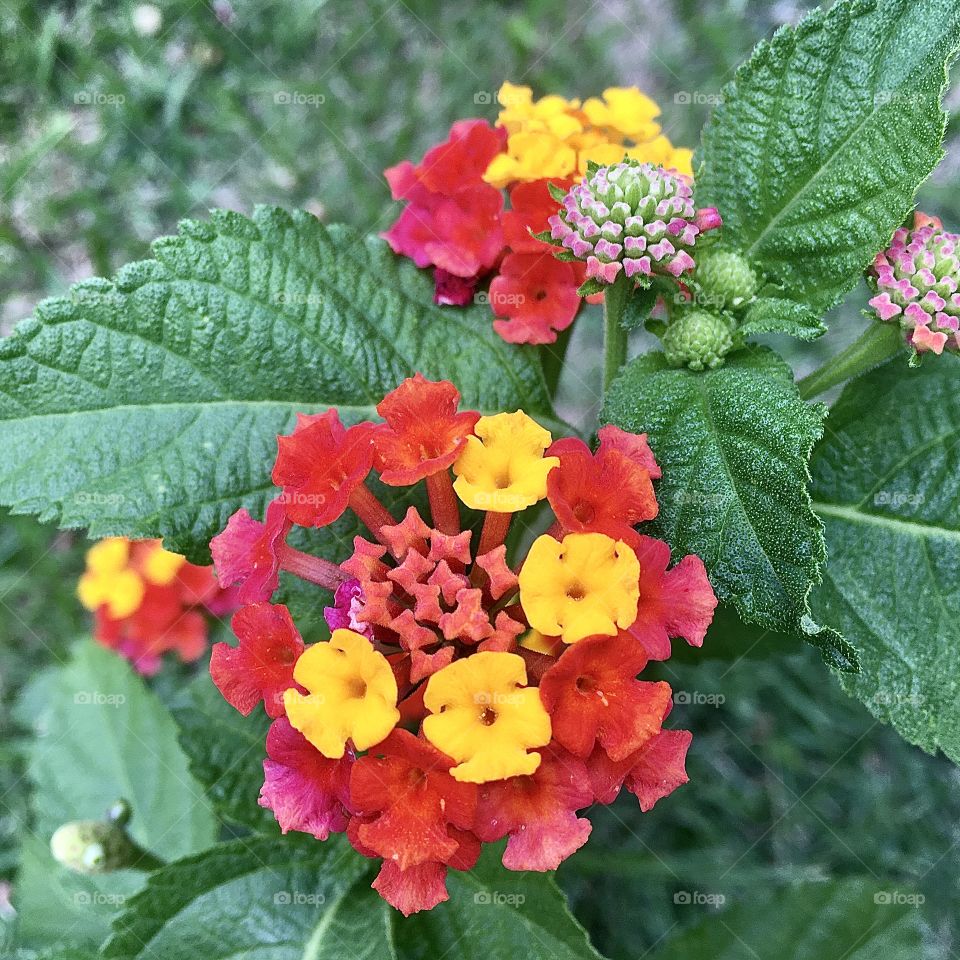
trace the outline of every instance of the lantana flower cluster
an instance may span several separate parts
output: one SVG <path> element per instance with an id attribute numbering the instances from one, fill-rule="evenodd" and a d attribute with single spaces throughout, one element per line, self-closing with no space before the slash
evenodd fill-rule
<path id="1" fill-rule="evenodd" d="M 585 843 L 591 828 L 582 810 L 611 802 L 625 787 L 646 811 L 687 779 L 683 763 L 692 734 L 662 727 L 672 705 L 669 684 L 636 679 L 649 661 L 669 658 L 672 637 L 700 646 L 717 603 L 699 558 L 690 555 L 671 568 L 669 546 L 634 529 L 658 513 L 653 482 L 661 473 L 644 437 L 604 426 L 596 451 L 577 438 L 558 439 L 521 410 L 486 416 L 463 409 L 455 385 L 414 376 L 387 395 L 376 409 L 384 420 L 344 426 L 336 410 L 300 416 L 292 435 L 279 437 L 273 480 L 282 490 L 259 521 L 241 509 L 211 544 L 220 584 L 236 588 L 244 605 L 232 619 L 239 645 L 216 644 L 210 673 L 225 698 L 245 716 L 261 704 L 272 719 L 259 804 L 272 810 L 283 832 L 300 830 L 321 840 L 342 831 L 359 853 L 381 862 L 373 887 L 405 915 L 447 900 L 446 873 L 473 867 L 482 844 L 508 838 L 502 862 L 512 870 L 549 871 Z M 284 570 L 325 588 L 334 596 L 325 611 L 331 639 L 305 645 L 287 606 L 270 602 Z M 350 510 L 367 529 L 341 564 L 300 551 L 287 542 L 293 526 L 326 527 Z M 520 559 L 510 557 L 506 543 L 514 517 L 547 499 L 555 520 Z M 391 514 L 367 483 L 372 471 L 389 487 L 425 489 L 428 507 L 410 506 L 401 518 Z"/>
<path id="2" fill-rule="evenodd" d="M 869 272 L 869 277 L 877 292 L 869 302 L 881 321 L 899 322 L 909 346 L 918 353 L 931 352 L 939 355 L 945 350 L 960 351 L 960 235 L 945 231 L 939 218 L 916 212 L 913 228 L 901 227 L 895 232 L 890 247 L 878 254 Z"/>
<path id="3" fill-rule="evenodd" d="M 686 177 L 691 174 L 691 151 L 673 146 L 660 131 L 658 106 L 636 88 L 609 88 L 598 99 L 570 100 L 554 95 L 535 100 L 530 89 L 506 83 L 497 96 L 502 107 L 495 126 L 480 118 L 455 122 L 448 140 L 428 151 L 418 166 L 406 161 L 384 171 L 394 198 L 407 204 L 399 218 L 384 235 L 394 251 L 412 259 L 418 266 L 434 268 L 436 303 L 462 305 L 471 302 L 480 283 L 491 277 L 488 298 L 496 317 L 494 327 L 507 342 L 550 343 L 573 322 L 582 301 L 577 291 L 587 275 L 584 264 L 557 262 L 546 245 L 530 236 L 548 229 L 548 218 L 558 211 L 548 186 L 566 190 L 585 177 L 588 161 L 613 164 L 628 158 L 656 165 Z"/>
<path id="4" fill-rule="evenodd" d="M 78 595 L 82 605 L 94 613 L 94 639 L 128 659 L 141 674 L 152 675 L 159 670 L 163 655 L 173 652 L 184 662 L 192 662 L 201 658 L 208 650 L 208 615 L 222 616 L 233 611 L 237 604 L 234 590 L 220 588 L 211 566 L 192 565 L 181 555 L 165 550 L 159 540 L 132 541 L 119 536 L 98 541 L 87 551 L 86 568 L 78 583 Z"/>

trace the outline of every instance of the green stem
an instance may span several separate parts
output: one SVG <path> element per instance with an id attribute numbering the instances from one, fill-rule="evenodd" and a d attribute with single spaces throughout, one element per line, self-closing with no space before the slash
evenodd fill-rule
<path id="1" fill-rule="evenodd" d="M 621 273 L 613 284 L 606 288 L 604 298 L 604 352 L 603 389 L 605 394 L 626 361 L 627 353 L 628 332 L 621 323 L 624 310 L 634 285 L 633 281 Z"/>
<path id="2" fill-rule="evenodd" d="M 899 352 L 904 344 L 902 332 L 898 324 L 877 321 L 872 323 L 856 341 L 831 359 L 820 368 L 799 381 L 798 388 L 802 398 L 807 399 L 818 396 L 833 387 L 866 372 Z"/>

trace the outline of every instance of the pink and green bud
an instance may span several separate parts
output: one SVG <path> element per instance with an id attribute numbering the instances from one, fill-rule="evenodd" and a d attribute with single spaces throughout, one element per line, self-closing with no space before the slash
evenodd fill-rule
<path id="1" fill-rule="evenodd" d="M 622 274 L 629 279 L 665 275 L 677 278 L 695 269 L 693 253 L 701 234 L 722 224 L 716 208 L 696 209 L 689 179 L 652 164 L 626 160 L 609 166 L 589 168 L 586 178 L 562 197 L 560 211 L 549 219 L 549 240 L 564 248 L 561 259 L 578 259 L 587 262 L 586 277 L 602 284 L 612 284 Z"/>
<path id="2" fill-rule="evenodd" d="M 944 231 L 939 220 L 917 212 L 913 229 L 902 227 L 896 231 L 889 247 L 877 256 L 869 272 L 869 278 L 877 293 L 869 302 L 881 321 L 899 322 L 908 342 L 918 353 L 929 352 L 940 354 L 945 350 L 960 351 L 960 235 Z"/>

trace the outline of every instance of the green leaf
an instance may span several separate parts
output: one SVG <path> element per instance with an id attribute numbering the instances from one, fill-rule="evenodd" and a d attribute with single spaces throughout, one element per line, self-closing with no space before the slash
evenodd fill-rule
<path id="1" fill-rule="evenodd" d="M 341 836 L 322 843 L 292 835 L 280 841 L 259 837 L 225 843 L 154 873 L 144 891 L 128 903 L 102 953 L 113 960 L 178 960 L 189 955 L 215 960 L 244 956 L 245 960 L 340 960 L 348 955 L 379 960 L 408 960 L 446 956 L 469 960 L 508 956 L 520 950 L 531 960 L 598 960 L 551 879 L 537 874 L 510 874 L 495 866 L 496 851 L 489 851 L 474 871 L 449 873 L 450 902 L 406 920 L 369 889 L 375 871 L 371 864 L 352 851 Z"/>
<path id="2" fill-rule="evenodd" d="M 0 345 L 0 434 L 6 454 L 0 472 L 0 501 L 68 527 L 88 526 L 92 535 L 165 536 L 172 547 L 203 561 L 209 539 L 241 504 L 259 515 L 273 492 L 270 476 L 278 434 L 290 430 L 296 413 L 338 406 L 349 419 L 373 416 L 375 404 L 404 377 L 416 371 L 456 381 L 467 405 L 488 412 L 519 408 L 549 419 L 550 404 L 536 352 L 504 343 L 493 331 L 488 307 L 444 308 L 433 306 L 431 277 L 390 252 L 386 244 L 343 227 L 326 228 L 310 215 L 260 207 L 252 219 L 216 210 L 209 222 L 184 222 L 179 236 L 154 243 L 155 260 L 129 265 L 113 281 L 91 280 L 73 286 L 70 296 L 46 301 Z"/>
<path id="3" fill-rule="evenodd" d="M 643 328 L 647 322 L 660 294 L 660 290 L 654 286 L 646 287 L 641 286 L 632 291 L 625 301 L 624 308 L 620 318 L 620 324 L 625 329 L 631 331 Z"/>
<path id="4" fill-rule="evenodd" d="M 21 934 L 24 945 L 55 943 L 65 937 L 70 943 L 99 943 L 106 934 L 110 915 L 138 888 L 144 875 L 129 870 L 95 877 L 79 875 L 57 865 L 49 851 L 49 838 L 62 823 L 80 819 L 99 819 L 120 797 L 129 801 L 133 814 L 129 830 L 138 843 L 163 859 L 177 858 L 205 847 L 215 840 L 216 823 L 200 787 L 191 777 L 168 712 L 123 659 L 89 641 L 76 645 L 71 661 L 45 681 L 46 706 L 35 718 L 36 740 L 30 757 L 29 773 L 34 785 L 32 835 L 25 841 L 17 890 Z"/>
<path id="5" fill-rule="evenodd" d="M 272 813 L 258 805 L 257 800 L 262 781 L 266 734 L 271 721 L 259 706 L 249 717 L 244 717 L 224 700 L 205 670 L 192 681 L 170 707 L 179 731 L 179 743 L 189 759 L 191 773 L 202 786 L 218 813 L 232 822 L 259 831 L 279 832 Z"/>
<path id="6" fill-rule="evenodd" d="M 960 42 L 960 8 L 951 0 L 842 0 L 829 11 L 817 9 L 795 27 L 782 27 L 770 41 L 761 44 L 727 87 L 704 132 L 696 181 L 698 205 L 717 205 L 724 220 L 724 239 L 737 246 L 783 289 L 784 295 L 822 312 L 841 299 L 912 208 L 915 191 L 941 159 L 946 117 L 939 102 L 946 82 L 946 66 Z"/>
<path id="7" fill-rule="evenodd" d="M 104 957 L 158 960 L 179 960 L 190 955 L 210 960 L 241 956 L 251 960 L 293 960 L 297 958 L 330 958 L 354 955 L 362 944 L 352 941 L 353 931 L 343 924 L 342 911 L 356 915 L 353 899 L 369 882 L 368 863 L 351 850 L 342 836 L 323 843 L 298 836 L 279 839 L 256 837 L 220 844 L 198 855 L 177 862 L 152 874 L 146 888 L 130 902 L 115 923 L 115 932 L 103 949 Z M 382 950 L 387 931 L 383 931 L 368 953 L 370 957 L 391 956 Z"/>
<path id="8" fill-rule="evenodd" d="M 577 294 L 581 297 L 588 297 L 596 294 L 603 293 L 607 290 L 608 285 L 596 278 L 589 278 L 577 288 Z"/>
<path id="9" fill-rule="evenodd" d="M 827 956 L 852 960 L 916 960 L 921 954 L 921 930 L 916 895 L 903 890 L 883 889 L 874 881 L 852 878 L 824 883 L 804 883 L 769 894 L 761 892 L 748 903 L 737 904 L 715 916 L 710 916 L 688 931 L 670 939 L 665 947 L 652 954 L 650 960 L 735 960 L 788 957 L 792 960 L 824 960 Z M 693 899 L 694 893 L 688 891 L 685 895 Z"/>
<path id="10" fill-rule="evenodd" d="M 415 915 L 404 922 L 395 922 L 401 960 L 434 960 L 441 957 L 456 957 L 460 960 L 483 960 L 520 955 L 529 960 L 600 960 L 581 927 L 569 912 L 564 897 L 549 874 L 507 872 L 499 863 L 501 847 L 486 848 L 476 868 L 467 872 L 450 872 L 448 880 L 450 900 L 428 912 Z"/>
<path id="11" fill-rule="evenodd" d="M 858 650 L 862 668 L 859 676 L 841 678 L 845 688 L 864 702 L 874 716 L 893 725 L 905 739 L 931 752 L 938 748 L 960 764 L 960 485 L 956 482 L 960 472 L 960 359 L 943 355 L 913 371 L 896 358 L 848 384 L 831 413 L 828 432 L 812 460 L 814 507 L 825 523 L 829 557 L 823 581 L 812 597 L 814 612 L 840 627 Z"/>
<path id="12" fill-rule="evenodd" d="M 855 668 L 850 649 L 833 630 L 818 627 L 808 616 L 807 598 L 825 555 L 822 528 L 809 503 L 807 461 L 814 442 L 822 435 L 823 405 L 804 403 L 799 397 L 789 368 L 772 350 L 756 347 L 731 355 L 724 366 L 701 374 L 670 368 L 661 353 L 649 354 L 630 363 L 609 389 L 601 419 L 635 433 L 646 432 L 664 475 L 657 487 L 660 512 L 653 529 L 670 543 L 677 556 L 693 552 L 703 558 L 719 599 L 731 602 L 743 619 L 768 629 L 796 634 L 817 644 L 832 663 L 842 669 Z"/>
<path id="13" fill-rule="evenodd" d="M 827 328 L 821 319 L 814 311 L 802 304 L 785 298 L 763 297 L 752 302 L 747 309 L 737 329 L 737 334 L 742 337 L 765 333 L 784 333 L 805 341 L 812 341 L 826 332 Z"/>

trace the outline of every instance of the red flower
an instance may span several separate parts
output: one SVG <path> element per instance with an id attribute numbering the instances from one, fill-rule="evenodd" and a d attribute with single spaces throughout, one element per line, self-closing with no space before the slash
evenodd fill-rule
<path id="1" fill-rule="evenodd" d="M 701 646 L 717 603 L 702 560 L 694 555 L 688 555 L 669 571 L 670 549 L 665 542 L 646 536 L 637 536 L 632 544 L 641 566 L 638 618 L 627 631 L 641 642 L 651 660 L 664 660 L 669 658 L 671 650 L 670 638 L 681 637 L 693 646 Z"/>
<path id="2" fill-rule="evenodd" d="M 468 830 L 473 824 L 476 807 L 476 786 L 453 780 L 448 771 L 455 763 L 426 741 L 399 727 L 370 753 L 359 759 L 353 769 L 350 788 L 352 805 L 364 819 L 357 832 L 361 845 L 404 870 L 427 862 L 448 863 L 457 853 L 461 842 L 450 831 L 450 827 Z"/>
<path id="3" fill-rule="evenodd" d="M 418 167 L 406 160 L 384 171 L 394 199 L 420 202 L 426 194 L 452 195 L 463 189 L 483 183 L 482 177 L 493 157 L 504 150 L 507 132 L 500 127 L 492 127 L 484 119 L 465 119 L 452 124 L 448 140 L 428 150 Z"/>
<path id="4" fill-rule="evenodd" d="M 236 648 L 222 642 L 214 645 L 211 656 L 210 671 L 213 681 L 227 701 L 246 717 L 262 699 L 268 716 L 279 717 L 284 714 L 283 691 L 294 685 L 293 674 L 294 665 L 305 647 L 286 606 L 258 603 L 240 609 L 233 617 L 232 628 L 240 643 Z"/>
<path id="5" fill-rule="evenodd" d="M 504 258 L 497 275 L 490 284 L 489 297 L 495 315 L 509 319 L 494 321 L 494 328 L 506 341 L 516 343 L 552 343 L 556 341 L 556 334 L 571 324 L 579 308 L 581 299 L 577 293 L 578 283 L 576 273 L 571 264 L 558 261 L 549 253 L 510 253 Z"/>
<path id="6" fill-rule="evenodd" d="M 548 499 L 561 525 L 569 532 L 597 532 L 632 543 L 634 538 L 633 525 L 656 517 L 658 509 L 649 468 L 607 443 L 592 455 L 586 444 L 575 438 L 566 438 L 553 444 L 546 454 L 560 457 L 560 464 L 547 476 Z M 650 463 L 657 468 L 650 455 Z"/>
<path id="7" fill-rule="evenodd" d="M 376 455 L 383 483 L 394 486 L 411 485 L 428 476 L 450 467 L 458 455 L 466 437 L 472 434 L 480 414 L 475 412 L 457 412 L 461 394 L 450 381 L 431 382 L 418 373 L 412 378 L 408 378 L 377 405 L 377 410 L 386 422 L 376 427 L 373 436 Z"/>
<path id="8" fill-rule="evenodd" d="M 289 519 L 298 525 L 321 527 L 332 523 L 343 514 L 354 489 L 363 483 L 372 466 L 373 450 L 371 439 L 372 425 L 364 422 L 345 430 L 334 408 L 323 414 L 310 416 L 299 414 L 293 435 L 278 437 L 278 453 L 273 472 L 273 483 L 283 487 L 282 499 Z"/>
<path id="9" fill-rule="evenodd" d="M 613 761 L 599 746 L 586 763 L 595 800 L 602 804 L 612 803 L 623 785 L 638 797 L 642 811 L 647 812 L 661 799 L 689 780 L 685 768 L 685 757 L 693 736 L 685 730 L 662 730 L 638 750 L 619 762 Z"/>
<path id="10" fill-rule="evenodd" d="M 280 558 L 279 553 L 292 524 L 286 514 L 284 503 L 278 499 L 267 505 L 265 524 L 254 520 L 246 509 L 240 509 L 230 517 L 225 529 L 211 540 L 210 545 L 217 577 L 222 588 L 239 583 L 237 596 L 241 603 L 246 604 L 269 600 L 279 585 Z"/>
<path id="11" fill-rule="evenodd" d="M 551 871 L 585 843 L 591 830 L 590 821 L 576 816 L 575 811 L 590 805 L 593 799 L 587 771 L 582 761 L 565 753 L 557 747 L 549 747 L 543 753 L 540 765 L 534 774 L 481 785 L 475 832 L 482 842 L 492 842 L 508 834 L 509 838 L 502 862 L 509 870 Z"/>
<path id="12" fill-rule="evenodd" d="M 431 149 L 416 168 L 408 160 L 384 172 L 395 199 L 408 201 L 408 205 L 391 228 L 382 235 L 396 252 L 408 256 L 420 267 L 432 265 L 446 272 L 437 277 L 437 299 L 441 303 L 450 286 L 447 274 L 474 280 L 494 266 L 502 253 L 503 243 L 500 219 L 503 203 L 502 193 L 483 181 L 482 176 L 490 160 L 504 148 L 506 131 L 492 128 L 482 119 L 454 123 L 448 141 Z"/>
<path id="13" fill-rule="evenodd" d="M 259 805 L 272 810 L 283 834 L 291 830 L 308 833 L 320 840 L 325 840 L 331 832 L 343 832 L 347 827 L 350 773 L 353 757 L 349 751 L 340 760 L 332 760 L 325 757 L 294 728 L 284 716 L 273 722 L 267 735 L 266 746 L 268 757 L 264 762 L 265 781 L 260 793 Z"/>
<path id="14" fill-rule="evenodd" d="M 481 278 L 480 274 L 470 277 L 460 277 L 438 267 L 434 271 L 435 290 L 434 295 L 434 303 L 441 305 L 464 306 L 468 304 L 473 300 L 476 288 Z"/>
<path id="15" fill-rule="evenodd" d="M 638 434 L 629 433 L 614 425 L 610 424 L 601 428 L 598 433 L 599 444 L 597 454 L 602 458 L 610 451 L 617 451 L 639 467 L 646 470 L 652 479 L 660 479 L 662 472 L 649 446 L 646 433 Z"/>
<path id="16" fill-rule="evenodd" d="M 551 245 L 534 238 L 530 233 L 540 233 L 550 229 L 549 218 L 557 213 L 559 203 L 550 195 L 549 186 L 551 182 L 565 192 L 575 184 L 573 180 L 560 178 L 552 181 L 545 179 L 518 183 L 509 192 L 511 208 L 503 213 L 503 226 L 505 242 L 514 253 L 526 253 L 541 254 L 546 250 L 551 250 Z"/>
<path id="17" fill-rule="evenodd" d="M 485 184 L 458 191 L 456 195 L 429 194 L 405 208 L 396 222 L 382 236 L 398 254 L 409 256 L 419 267 L 434 266 L 454 275 L 467 278 L 490 271 L 500 257 L 503 247 L 500 219 L 503 203 L 501 192 Z"/>
<path id="18" fill-rule="evenodd" d="M 586 638 L 567 648 L 540 681 L 540 696 L 551 718 L 554 739 L 578 757 L 589 757 L 597 742 L 613 760 L 620 761 L 637 750 L 659 731 L 672 695 L 668 683 L 638 681 L 636 677 L 649 661 L 644 648 L 629 634 L 621 633 L 615 637 L 599 636 Z"/>

